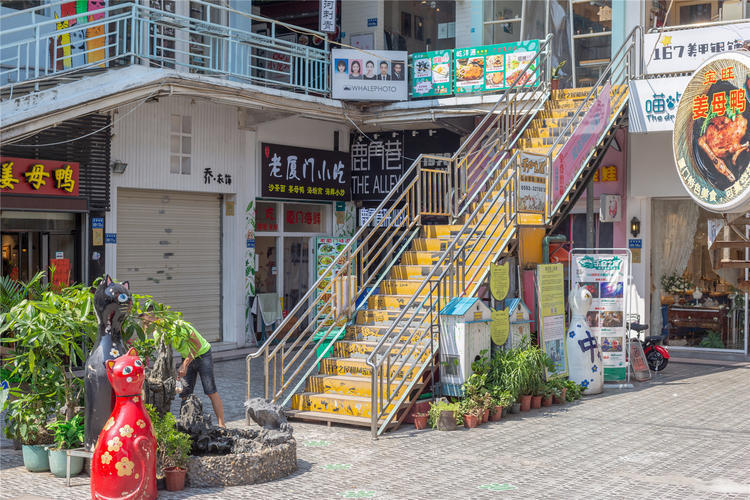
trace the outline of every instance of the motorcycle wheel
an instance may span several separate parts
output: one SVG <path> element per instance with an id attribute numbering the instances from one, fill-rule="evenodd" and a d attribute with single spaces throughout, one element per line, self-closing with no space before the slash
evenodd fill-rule
<path id="1" fill-rule="evenodd" d="M 656 350 L 653 350 L 646 355 L 647 362 L 651 370 L 655 372 L 663 371 L 667 365 L 669 360 Z"/>

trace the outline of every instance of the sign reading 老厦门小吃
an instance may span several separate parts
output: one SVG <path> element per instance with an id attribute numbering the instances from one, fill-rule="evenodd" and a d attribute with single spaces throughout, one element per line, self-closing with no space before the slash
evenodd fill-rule
<path id="1" fill-rule="evenodd" d="M 261 147 L 261 172 L 262 196 L 270 198 L 319 200 L 344 201 L 351 199 L 351 173 L 348 153 L 263 143 Z"/>
<path id="2" fill-rule="evenodd" d="M 416 53 L 412 55 L 412 83 L 411 88 L 413 97 L 442 96 L 452 95 L 451 68 L 451 50 L 440 50 L 430 52 Z"/>
<path id="3" fill-rule="evenodd" d="M 690 78 L 689 76 L 680 77 L 631 80 L 629 86 L 630 95 L 628 109 L 629 117 L 629 133 L 643 133 L 663 131 L 672 131 L 679 102 Z"/>
<path id="4" fill-rule="evenodd" d="M 346 100 L 381 101 L 399 101 L 408 99 L 408 82 L 406 77 L 408 52 L 404 51 L 386 51 L 372 50 L 364 51 L 353 49 L 332 49 L 332 77 L 331 82 L 332 98 Z"/>
<path id="5" fill-rule="evenodd" d="M 455 93 L 467 93 L 481 91 L 492 91 L 506 89 L 518 79 L 517 85 L 533 85 L 539 77 L 538 61 L 534 61 L 536 54 L 539 49 L 539 40 L 529 40 L 525 41 L 457 49 L 454 52 L 455 63 L 454 67 Z"/>
<path id="6" fill-rule="evenodd" d="M 697 69 L 687 86 L 678 107 L 673 136 L 673 149 L 676 166 L 681 182 L 693 200 L 707 210 L 721 213 L 742 212 L 750 208 L 750 142 L 748 138 L 748 121 L 750 117 L 747 82 L 750 77 L 750 55 L 742 51 L 723 54 L 707 61 Z"/>
<path id="7" fill-rule="evenodd" d="M 645 69 L 647 74 L 654 74 L 688 72 L 693 71 L 708 59 L 719 54 L 743 48 L 746 41 L 750 39 L 750 22 L 740 22 L 729 24 L 700 28 L 644 34 L 644 51 Z"/>
<path id="8" fill-rule="evenodd" d="M 4 194 L 27 194 L 61 196 L 79 196 L 79 163 L 47 160 L 31 159 L 2 156 L 0 160 L 0 191 Z"/>
<path id="9" fill-rule="evenodd" d="M 592 304 L 586 318 L 589 329 L 597 339 L 602 352 L 605 381 L 625 380 L 627 365 L 625 348 L 626 340 L 626 330 L 627 306 L 625 296 L 625 291 L 629 274 L 629 258 L 627 253 L 587 254 L 573 253 L 571 260 L 571 294 L 579 287 L 585 287 L 592 295 Z"/>

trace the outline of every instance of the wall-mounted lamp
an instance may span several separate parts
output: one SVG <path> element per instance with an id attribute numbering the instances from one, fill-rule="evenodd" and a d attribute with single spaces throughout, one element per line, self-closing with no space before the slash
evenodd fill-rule
<path id="1" fill-rule="evenodd" d="M 128 164 L 121 161 L 117 160 L 112 163 L 112 171 L 113 173 L 122 174 L 126 171 Z"/>
<path id="2" fill-rule="evenodd" d="M 633 238 L 637 238 L 640 232 L 640 227 L 641 223 L 639 219 L 637 217 L 633 217 L 631 221 L 631 227 L 630 229 L 633 236 Z"/>

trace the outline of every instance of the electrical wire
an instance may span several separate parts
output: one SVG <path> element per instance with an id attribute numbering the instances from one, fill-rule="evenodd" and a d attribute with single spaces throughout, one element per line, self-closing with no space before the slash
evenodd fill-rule
<path id="1" fill-rule="evenodd" d="M 98 133 L 113 126 L 121 120 L 142 106 L 142 105 L 161 91 L 163 84 L 160 84 L 158 88 L 130 110 L 120 116 L 107 125 L 96 130 L 72 139 L 50 143 L 42 144 L 22 144 L 10 143 L 9 146 L 16 147 L 38 148 L 43 147 L 47 147 L 65 144 L 77 141 Z"/>

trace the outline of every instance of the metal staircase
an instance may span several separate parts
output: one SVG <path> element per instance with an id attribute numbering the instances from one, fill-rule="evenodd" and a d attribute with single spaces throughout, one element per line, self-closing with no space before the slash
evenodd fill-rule
<path id="1" fill-rule="evenodd" d="M 593 88 L 554 92 L 549 100 L 549 36 L 537 52 L 541 77 L 529 86 L 512 85 L 457 151 L 442 167 L 424 168 L 425 155 L 420 156 L 336 260 L 344 265 L 336 273 L 332 264 L 261 347 L 247 358 L 248 398 L 250 394 L 250 367 L 252 359 L 263 359 L 266 398 L 285 405 L 291 401 L 290 417 L 370 426 L 374 439 L 388 428 L 397 427 L 422 391 L 430 385 L 437 368 L 435 361 L 439 338 L 437 314 L 443 304 L 454 297 L 475 296 L 489 273 L 489 264 L 511 249 L 519 227 L 518 190 L 521 151 L 528 149 L 547 158 L 547 203 L 540 222 L 549 228 L 577 199 L 626 111 L 628 78 L 640 32 L 633 32 Z M 569 141 L 577 141 L 589 133 L 593 147 L 577 154 L 566 167 L 573 172 L 558 196 L 553 195 L 556 172 Z M 606 102 L 605 124 L 591 127 L 591 110 Z M 343 330 L 346 337 L 332 342 L 319 356 L 318 349 Z M 442 217 L 446 224 L 428 225 L 426 217 Z M 374 224 L 378 212 L 384 216 L 381 224 Z M 362 306 L 356 310 L 354 298 L 360 298 Z"/>

